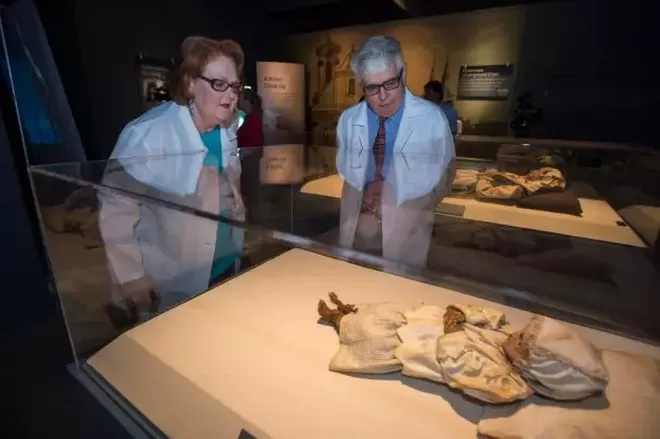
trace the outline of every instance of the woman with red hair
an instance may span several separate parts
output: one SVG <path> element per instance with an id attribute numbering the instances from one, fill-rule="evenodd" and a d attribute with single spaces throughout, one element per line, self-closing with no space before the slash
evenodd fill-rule
<path id="1" fill-rule="evenodd" d="M 181 48 L 182 61 L 171 83 L 173 100 L 159 105 L 126 125 L 119 137 L 104 177 L 104 185 L 134 193 L 143 193 L 237 221 L 245 220 L 245 210 L 239 189 L 241 168 L 237 150 L 236 131 L 239 122 L 238 105 L 243 87 L 241 75 L 245 56 L 239 44 L 230 40 L 218 40 L 197 36 L 185 38 Z M 208 289 L 210 285 L 234 273 L 238 266 L 242 249 L 242 230 L 219 221 L 209 219 L 111 191 L 101 191 L 99 224 L 113 281 L 113 301 L 115 305 L 143 311 L 152 310 L 158 304 L 168 307 Z"/>

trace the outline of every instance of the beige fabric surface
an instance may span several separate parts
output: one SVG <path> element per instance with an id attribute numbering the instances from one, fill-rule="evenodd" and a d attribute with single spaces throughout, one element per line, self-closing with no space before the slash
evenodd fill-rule
<path id="1" fill-rule="evenodd" d="M 494 403 L 504 403 L 526 398 L 533 392 L 514 369 L 501 348 L 501 344 L 508 338 L 508 333 L 492 330 L 499 328 L 504 321 L 504 314 L 495 309 L 463 304 L 458 304 L 443 308 L 435 306 L 423 306 L 406 313 L 407 324 L 399 328 L 397 332 L 402 343 L 395 351 L 394 355 L 402 364 L 402 374 L 409 377 L 425 379 L 435 382 L 448 385 L 482 401 Z M 448 324 L 444 317 L 447 309 L 460 310 L 462 323 L 458 326 L 450 325 L 455 332 L 444 334 Z M 482 325 L 485 329 L 474 325 Z"/>
<path id="2" fill-rule="evenodd" d="M 491 175 L 482 175 L 477 182 L 475 189 L 477 199 L 517 200 L 523 197 L 523 189 L 521 186 L 514 184 L 505 184 L 497 183 Z"/>
<path id="3" fill-rule="evenodd" d="M 401 363 L 394 357 L 394 351 L 401 343 L 396 330 L 405 324 L 404 312 L 408 310 L 409 306 L 391 303 L 356 304 L 358 311 L 343 316 L 339 325 L 339 349 L 330 362 L 329 369 L 336 372 L 359 373 L 371 373 L 375 374 L 395 372 L 401 370 Z"/>
<path id="4" fill-rule="evenodd" d="M 602 358 L 600 350 L 569 327 L 553 319 L 536 315 L 524 329 L 514 334 L 504 344 L 504 348 L 509 358 L 532 388 L 540 394 L 556 400 L 578 400 L 602 391 L 609 381 L 609 375 Z"/>
<path id="5" fill-rule="evenodd" d="M 443 318 L 446 308 L 434 305 L 425 305 L 405 312 L 406 324 L 396 331 L 402 343 L 395 351 L 395 356 L 402 364 L 401 372 L 404 376 L 429 380 L 438 383 L 444 383 L 445 381 L 440 365 L 437 360 L 437 339 L 444 334 Z"/>
<path id="6" fill-rule="evenodd" d="M 424 305 L 417 308 L 411 309 L 406 311 L 405 314 L 406 321 L 408 325 L 415 324 L 429 325 L 430 326 L 436 325 L 443 326 L 443 316 L 445 312 L 445 307 L 443 307 L 432 305 Z"/>
<path id="7" fill-rule="evenodd" d="M 441 326 L 423 328 L 416 325 L 402 327 L 399 332 L 404 334 L 403 342 L 395 351 L 395 357 L 401 362 L 402 366 L 401 373 L 406 377 L 425 379 L 437 383 L 446 383 L 442 368 L 437 358 L 437 352 L 438 338 L 443 335 Z M 411 333 L 413 328 L 420 330 L 417 336 L 417 340 L 413 340 L 412 337 L 405 337 Z"/>
<path id="8" fill-rule="evenodd" d="M 491 329 L 500 329 L 505 323 L 505 315 L 500 311 L 493 308 L 487 308 L 466 304 L 453 304 L 451 306 L 461 311 L 465 317 L 467 323 L 480 327 Z"/>
<path id="9" fill-rule="evenodd" d="M 604 394 L 576 402 L 558 402 L 535 396 L 523 402 L 507 406 L 486 406 L 483 418 L 478 425 L 479 433 L 486 438 L 497 439 L 657 439 L 660 435 L 660 417 L 657 412 L 660 405 L 660 362 L 654 358 L 613 351 L 603 351 L 603 359 L 611 375 L 611 380 Z"/>
<path id="10" fill-rule="evenodd" d="M 463 330 L 442 336 L 437 340 L 437 356 L 445 381 L 450 387 L 461 390 L 468 395 L 489 403 L 504 403 L 524 399 L 530 396 L 532 392 L 530 388 L 514 369 L 501 348 L 501 343 L 508 337 L 505 333 L 479 328 L 469 324 L 464 324 Z"/>

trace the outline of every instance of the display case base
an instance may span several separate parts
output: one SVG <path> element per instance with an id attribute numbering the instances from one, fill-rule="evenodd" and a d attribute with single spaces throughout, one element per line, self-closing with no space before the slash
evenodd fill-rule
<path id="1" fill-rule="evenodd" d="M 119 424 L 127 433 L 130 436 L 136 439 L 165 439 L 166 437 L 152 424 L 141 415 L 130 403 L 126 401 L 101 377 L 88 365 L 79 365 L 75 363 L 71 363 L 66 367 L 69 372 L 89 393 Z"/>

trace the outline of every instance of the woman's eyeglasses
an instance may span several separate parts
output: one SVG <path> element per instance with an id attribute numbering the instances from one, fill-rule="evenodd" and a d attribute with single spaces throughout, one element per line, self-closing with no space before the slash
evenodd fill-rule
<path id="1" fill-rule="evenodd" d="M 218 92 L 224 92 L 231 87 L 232 92 L 236 94 L 240 94 L 243 89 L 243 83 L 239 81 L 231 83 L 224 80 L 218 79 L 210 79 L 200 75 L 200 79 L 204 80 L 210 85 L 212 89 Z"/>
<path id="2" fill-rule="evenodd" d="M 403 72 L 402 68 L 397 76 L 397 77 L 388 80 L 380 84 L 368 84 L 363 87 L 363 91 L 366 96 L 373 96 L 379 93 L 381 87 L 387 91 L 391 91 L 397 89 L 400 85 Z"/>

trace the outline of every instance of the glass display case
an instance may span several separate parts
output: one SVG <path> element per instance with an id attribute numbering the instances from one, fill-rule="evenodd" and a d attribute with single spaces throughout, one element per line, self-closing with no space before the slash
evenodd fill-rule
<path id="1" fill-rule="evenodd" d="M 465 147 L 457 140 L 456 176 L 436 182 L 426 196 L 404 198 L 395 190 L 383 188 L 381 214 L 376 216 L 376 247 L 361 238 L 361 192 L 346 187 L 334 164 L 335 148 L 275 144 L 258 150 L 239 150 L 231 159 L 243 163 L 224 173 L 211 172 L 204 154 L 124 158 L 107 161 L 33 167 L 31 171 L 53 275 L 75 357 L 72 371 L 135 437 L 218 438 L 443 437 L 472 438 L 483 432 L 479 427 L 490 404 L 468 392 L 460 393 L 426 376 L 412 373 L 375 375 L 333 373 L 350 370 L 333 367 L 337 345 L 346 346 L 348 315 L 368 315 L 371 304 L 399 304 L 409 310 L 433 306 L 449 310 L 454 304 L 492 310 L 513 330 L 524 328 L 535 314 L 556 319 L 600 349 L 660 358 L 659 298 L 658 228 L 652 170 L 641 172 L 637 164 L 614 160 L 596 167 L 583 165 L 579 151 L 536 147 L 525 143 Z M 433 159 L 400 155 L 392 158 L 401 161 L 404 170 Z M 403 183 L 425 192 L 419 179 L 403 178 Z M 534 197 L 558 194 L 558 198 L 531 202 Z M 369 315 L 371 325 L 383 321 L 378 313 Z M 411 316 L 398 325 L 413 327 Z M 406 342 L 394 332 L 396 345 Z M 437 321 L 446 325 L 448 313 Z"/>

